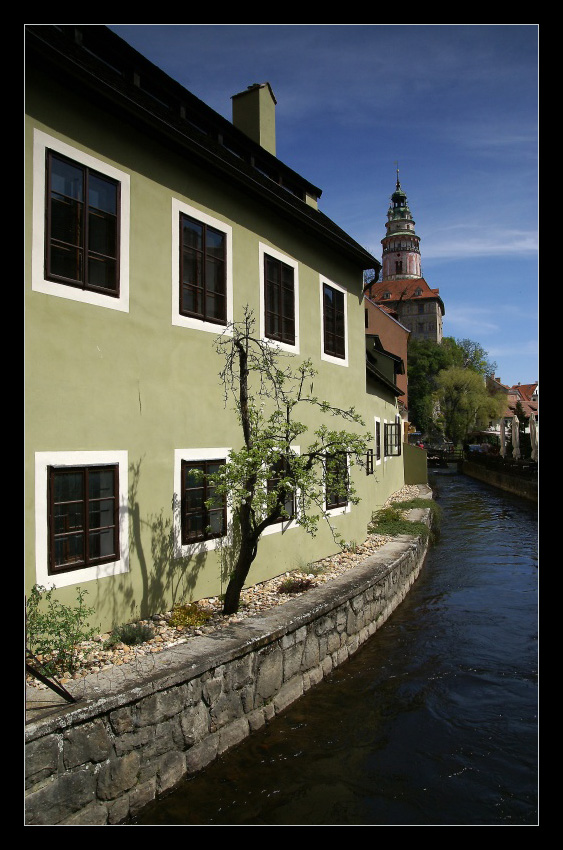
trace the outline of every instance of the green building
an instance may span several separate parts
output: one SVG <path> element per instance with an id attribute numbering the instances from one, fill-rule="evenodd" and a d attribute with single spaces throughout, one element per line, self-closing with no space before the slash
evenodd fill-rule
<path id="1" fill-rule="evenodd" d="M 363 541 L 371 513 L 405 482 L 398 414 L 397 359 L 370 343 L 367 361 L 362 284 L 364 270 L 381 264 L 318 209 L 320 190 L 275 157 L 275 98 L 269 84 L 256 85 L 233 97 L 233 123 L 224 119 L 102 25 L 27 25 L 26 30 L 26 258 L 25 281 L 26 348 L 25 527 L 26 593 L 35 584 L 55 586 L 61 601 L 72 603 L 80 585 L 103 628 L 169 609 L 176 602 L 216 595 L 226 588 L 219 543 L 230 519 L 221 508 L 205 517 L 190 505 L 190 471 L 194 465 L 210 473 L 243 441 L 234 412 L 224 403 L 215 338 L 250 305 L 261 336 L 301 360 L 311 357 L 318 371 L 315 394 L 342 407 L 355 405 L 373 436 L 373 474 L 354 468 L 359 505 L 343 503 L 327 508 L 344 539 Z M 248 580 L 253 584 L 335 552 L 335 543 L 327 525 L 312 538 L 291 520 L 267 531 Z M 330 333 L 330 311 L 336 305 L 344 332 Z"/>

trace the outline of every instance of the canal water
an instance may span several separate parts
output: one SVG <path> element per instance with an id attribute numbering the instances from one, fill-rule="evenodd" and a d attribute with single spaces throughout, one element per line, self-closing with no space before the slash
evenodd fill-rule
<path id="1" fill-rule="evenodd" d="M 454 467 L 437 471 L 429 480 L 442 511 L 441 535 L 428 554 L 423 570 L 408 595 L 384 626 L 348 661 L 267 726 L 168 795 L 145 808 L 133 823 L 141 825 L 537 825 L 537 510 L 534 504 L 456 473 Z"/>

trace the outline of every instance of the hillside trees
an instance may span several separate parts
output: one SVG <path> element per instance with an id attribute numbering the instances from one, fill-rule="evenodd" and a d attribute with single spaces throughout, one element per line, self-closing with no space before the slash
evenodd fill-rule
<path id="1" fill-rule="evenodd" d="M 410 420 L 415 423 L 417 428 L 427 435 L 434 436 L 444 430 L 445 416 L 444 408 L 446 387 L 450 387 L 454 395 L 447 409 L 453 415 L 454 410 L 458 411 L 454 418 L 458 424 L 451 423 L 453 429 L 457 434 L 461 413 L 461 399 L 459 395 L 460 389 L 464 384 L 452 376 L 439 382 L 440 373 L 450 369 L 465 370 L 479 377 L 483 392 L 487 394 L 484 381 L 485 376 L 494 374 L 497 365 L 490 361 L 487 353 L 480 344 L 467 339 L 456 340 L 452 337 L 445 337 L 440 344 L 429 340 L 411 340 L 408 350 L 409 408 Z M 467 398 L 467 413 L 477 401 L 470 389 L 474 382 L 468 378 L 467 391 L 471 397 Z M 477 420 L 481 421 L 483 416 L 475 414 Z"/>
<path id="2" fill-rule="evenodd" d="M 243 321 L 229 326 L 229 333 L 218 338 L 216 348 L 225 361 L 220 375 L 224 388 L 226 401 L 231 397 L 241 428 L 241 448 L 232 451 L 227 462 L 210 478 L 215 500 L 222 498 L 228 501 L 235 527 L 232 537 L 236 542 L 232 569 L 224 600 L 223 612 L 230 615 L 238 610 L 241 590 L 257 554 L 261 535 L 268 526 L 291 518 L 314 536 L 322 519 L 331 520 L 326 508 L 327 493 L 338 494 L 353 503 L 358 501 L 350 472 L 354 465 L 363 462 L 371 435 L 359 432 L 364 424 L 354 408 L 343 409 L 319 399 L 313 393 L 315 372 L 309 360 L 294 366 L 291 357 L 255 335 L 253 313 L 246 307 Z M 312 431 L 297 418 L 298 408 L 315 407 L 323 421 Z M 352 426 L 353 430 L 338 428 L 343 422 Z M 330 427 L 331 420 L 337 420 L 337 427 Z M 331 526 L 335 540 L 339 536 Z"/>
<path id="3" fill-rule="evenodd" d="M 489 420 L 498 418 L 503 411 L 504 400 L 501 395 L 495 396 L 489 393 L 482 376 L 476 371 L 467 367 L 453 366 L 440 372 L 436 379 L 439 414 L 445 437 L 455 444 L 461 444 L 472 431 L 487 428 Z"/>

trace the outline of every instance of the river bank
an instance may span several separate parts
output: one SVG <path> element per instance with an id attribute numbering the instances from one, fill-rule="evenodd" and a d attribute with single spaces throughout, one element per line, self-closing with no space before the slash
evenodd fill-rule
<path id="1" fill-rule="evenodd" d="M 306 592 L 302 596 L 211 633 L 171 647 L 157 655 L 136 657 L 134 662 L 115 666 L 75 681 L 68 686 L 81 701 L 74 705 L 45 704 L 26 727 L 27 817 L 28 824 L 119 824 L 189 774 L 200 771 L 218 756 L 264 725 L 345 661 L 381 626 L 403 599 L 421 570 L 428 544 L 426 539 L 403 535 L 378 547 L 375 552 L 341 575 Z M 429 518 L 430 511 L 418 509 L 412 519 Z"/>
<path id="2" fill-rule="evenodd" d="M 67 671 L 57 679 L 69 692 L 75 695 L 81 691 L 72 685 L 87 676 L 103 672 L 108 673 L 112 668 L 134 663 L 136 659 L 154 656 L 170 648 L 219 631 L 296 598 L 309 590 L 334 580 L 359 564 L 391 540 L 389 536 L 371 533 L 363 543 L 309 565 L 309 570 L 302 568 L 287 572 L 268 581 L 242 589 L 239 613 L 227 616 L 222 614 L 222 602 L 218 596 L 197 601 L 197 609 L 206 619 L 202 625 L 174 625 L 174 611 L 169 611 L 146 620 L 139 620 L 136 625 L 149 627 L 154 633 L 153 638 L 138 646 L 129 646 L 122 641 L 110 646 L 110 633 L 100 633 L 92 641 L 85 641 L 79 645 L 76 669 L 71 672 Z M 41 710 L 42 699 L 38 691 L 44 691 L 48 702 L 52 703 L 53 692 L 44 684 L 29 674 L 26 678 L 28 717 Z M 388 499 L 384 506 L 420 497 L 419 485 L 406 485 Z M 281 592 L 280 588 L 284 582 L 292 579 L 296 581 L 307 579 L 310 583 L 307 589 L 290 593 Z M 39 656 L 39 662 L 47 660 Z"/>
<path id="3" fill-rule="evenodd" d="M 429 549 L 422 572 L 399 607 L 376 634 L 342 666 L 263 728 L 197 775 L 189 777 L 173 791 L 143 809 L 133 821 L 134 825 L 205 826 L 537 826 L 537 667 L 537 516 L 534 504 L 459 474 L 451 467 L 428 476 L 435 501 L 440 507 L 440 534 Z"/>

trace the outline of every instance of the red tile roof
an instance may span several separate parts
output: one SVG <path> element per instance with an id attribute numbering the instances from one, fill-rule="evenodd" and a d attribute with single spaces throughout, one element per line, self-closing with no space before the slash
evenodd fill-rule
<path id="1" fill-rule="evenodd" d="M 384 303 L 397 302 L 414 299 L 434 299 L 438 300 L 443 314 L 445 313 L 444 305 L 440 297 L 438 288 L 430 288 L 424 278 L 410 278 L 408 279 L 398 279 L 375 282 L 369 287 L 369 297 L 373 300 L 379 303 Z M 418 289 L 422 290 L 420 295 L 415 294 Z M 384 297 L 388 292 L 390 297 Z"/>
<path id="2" fill-rule="evenodd" d="M 536 392 L 537 388 L 537 382 L 530 384 L 521 384 L 515 385 L 510 389 L 517 392 L 522 400 L 528 401 L 532 401 L 532 395 Z"/>
<path id="3" fill-rule="evenodd" d="M 372 298 L 377 301 L 386 300 L 390 301 L 409 298 L 435 298 L 439 296 L 439 289 L 431 289 L 424 278 L 415 278 L 413 279 L 400 279 L 380 281 L 373 284 L 370 288 Z M 388 292 L 392 295 L 389 299 L 384 299 L 383 295 Z M 416 290 L 422 289 L 421 295 L 415 295 Z"/>

